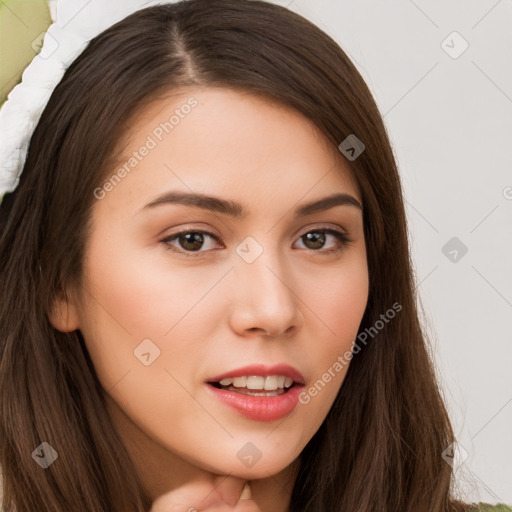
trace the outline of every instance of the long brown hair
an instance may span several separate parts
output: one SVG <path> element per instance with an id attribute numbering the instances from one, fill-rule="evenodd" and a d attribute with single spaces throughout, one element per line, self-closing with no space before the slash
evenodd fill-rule
<path id="1" fill-rule="evenodd" d="M 151 505 L 132 462 L 107 413 L 101 388 L 80 332 L 64 333 L 55 330 L 47 320 L 52 303 L 70 285 L 80 285 L 84 251 L 95 188 L 101 185 L 115 157 L 130 116 L 160 94 L 188 86 L 237 88 L 291 106 L 315 123 L 336 147 L 351 134 L 363 142 L 366 150 L 349 162 L 362 193 L 370 285 L 369 298 L 359 332 L 368 332 L 395 303 L 402 310 L 355 353 L 340 391 L 321 427 L 304 449 L 289 508 L 291 512 L 348 511 L 446 512 L 464 510 L 463 505 L 452 498 L 452 468 L 441 456 L 454 437 L 418 317 L 400 178 L 385 127 L 371 93 L 356 68 L 335 41 L 303 17 L 277 5 L 257 0 L 192 0 L 142 9 L 97 36 L 71 65 L 53 93 L 34 132 L 18 189 L 5 197 L 0 212 L 0 436 L 5 510 L 22 512 L 115 511 L 145 512 Z M 45 470 L 33 461 L 32 453 L 44 441 L 58 452 L 58 459 Z"/>

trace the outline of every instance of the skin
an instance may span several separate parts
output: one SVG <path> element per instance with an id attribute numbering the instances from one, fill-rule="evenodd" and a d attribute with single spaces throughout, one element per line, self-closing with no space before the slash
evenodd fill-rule
<path id="1" fill-rule="evenodd" d="M 300 218 L 293 217 L 296 206 L 342 191 L 363 202 L 348 163 L 312 122 L 294 110 L 258 96 L 229 89 L 191 88 L 154 101 L 135 116 L 123 141 L 126 156 L 143 145 L 154 129 L 192 96 L 199 104 L 104 197 L 95 201 L 85 257 L 82 288 L 68 291 L 68 300 L 56 303 L 51 321 L 61 331 L 80 329 L 106 395 L 108 408 L 153 500 L 153 511 L 188 511 L 287 512 L 301 451 L 322 424 L 343 382 L 348 364 L 307 404 L 299 404 L 289 416 L 276 422 L 253 422 L 225 406 L 209 393 L 205 382 L 215 375 L 253 363 L 289 363 L 301 372 L 309 388 L 352 346 L 367 303 L 368 277 L 362 210 L 346 204 Z M 243 219 L 177 204 L 166 204 L 144 210 L 143 206 L 167 190 L 210 194 L 239 202 L 250 212 Z M 236 247 L 250 235 L 264 251 L 250 264 L 237 254 Z M 161 354 L 147 367 L 133 353 L 145 338 L 159 348 Z M 328 227 L 346 233 L 351 241 L 345 244 L 329 233 L 315 245 L 303 235 Z M 249 441 L 263 454 L 252 467 L 245 467 L 236 454 Z M 206 230 L 218 236 L 218 241 L 204 234 L 201 243 L 181 237 L 165 243 L 161 240 L 183 230 Z M 251 483 L 252 499 L 239 501 L 245 482 Z M 340 246 L 338 253 L 325 252 Z"/>

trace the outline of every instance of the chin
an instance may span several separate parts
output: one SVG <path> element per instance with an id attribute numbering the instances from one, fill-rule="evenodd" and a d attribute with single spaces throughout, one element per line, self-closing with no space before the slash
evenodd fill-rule
<path id="1" fill-rule="evenodd" d="M 217 474 L 228 475 L 243 479 L 251 480 L 267 478 L 276 475 L 284 470 L 292 464 L 297 458 L 299 454 L 287 457 L 283 454 L 275 453 L 279 450 L 272 449 L 272 456 L 265 457 L 263 453 L 259 455 L 255 450 L 251 451 L 250 445 L 246 445 L 245 452 L 242 448 L 240 455 L 240 459 L 237 455 L 228 458 L 224 453 L 221 465 L 216 460 L 212 465 L 204 462 L 200 465 L 207 471 Z"/>

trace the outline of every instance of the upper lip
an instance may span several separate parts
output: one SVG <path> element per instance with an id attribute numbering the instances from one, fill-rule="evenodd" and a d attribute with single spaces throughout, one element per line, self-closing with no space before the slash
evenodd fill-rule
<path id="1" fill-rule="evenodd" d="M 295 368 L 287 364 L 280 364 L 269 366 L 262 364 L 251 365 L 228 371 L 224 373 L 208 379 L 207 382 L 214 383 L 226 378 L 240 377 L 245 376 L 273 376 L 275 375 L 288 377 L 293 379 L 295 383 L 304 385 L 305 381 L 304 378 L 300 372 Z"/>

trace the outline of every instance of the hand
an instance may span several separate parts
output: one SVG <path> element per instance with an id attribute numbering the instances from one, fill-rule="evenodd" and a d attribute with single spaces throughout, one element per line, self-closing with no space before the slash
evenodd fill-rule
<path id="1" fill-rule="evenodd" d="M 153 504 L 150 512 L 261 512 L 252 499 L 247 499 L 248 489 L 243 493 L 247 481 L 234 477 L 219 476 L 211 480 L 194 481 L 157 498 Z"/>

